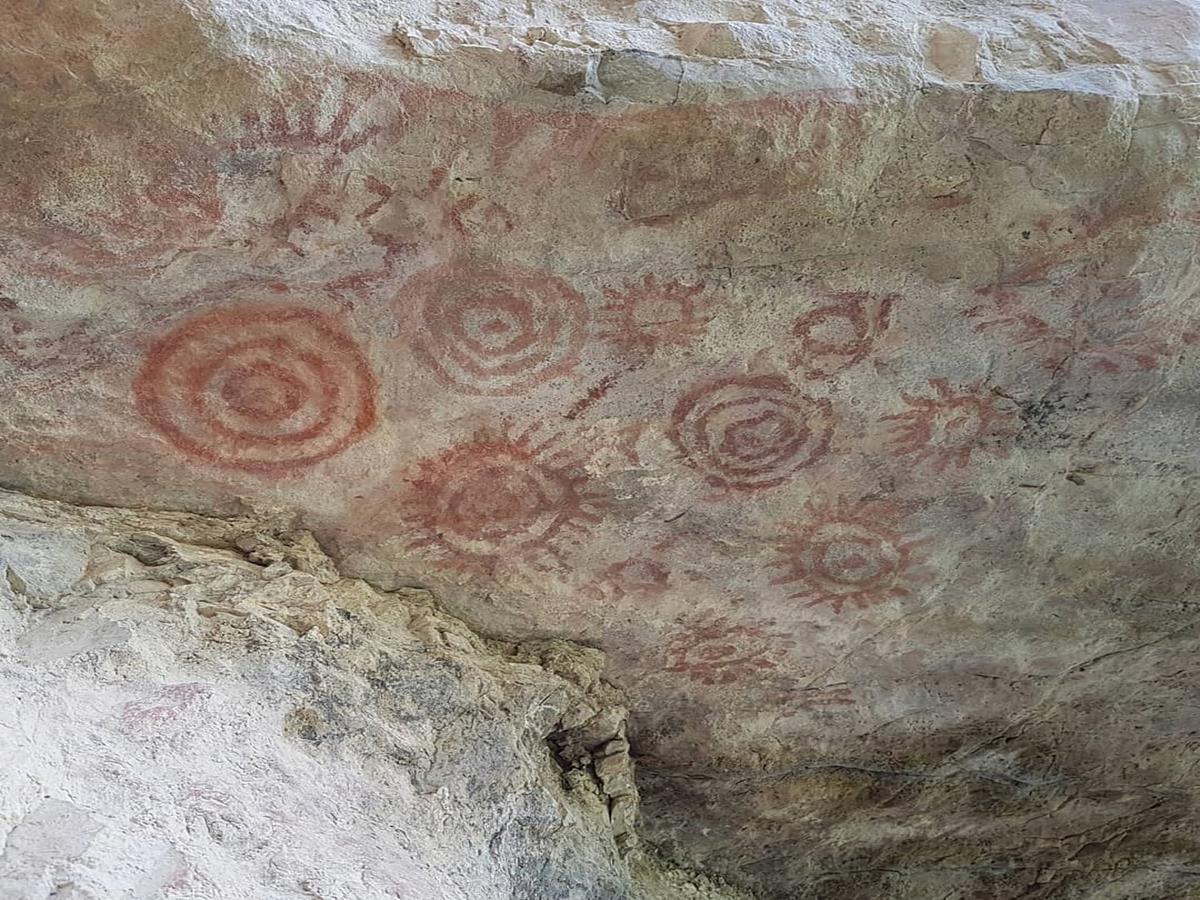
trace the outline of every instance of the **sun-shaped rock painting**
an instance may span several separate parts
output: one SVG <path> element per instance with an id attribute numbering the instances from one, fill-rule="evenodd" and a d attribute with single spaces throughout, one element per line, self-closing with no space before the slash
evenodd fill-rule
<path id="1" fill-rule="evenodd" d="M 929 540 L 905 531 L 899 512 L 888 503 L 850 503 L 843 500 L 838 502 L 810 501 L 805 507 L 806 516 L 776 548 L 780 555 L 774 566 L 783 572 L 771 582 L 793 588 L 791 599 L 802 601 L 808 606 L 828 605 L 838 614 L 848 605 L 863 609 L 892 600 L 911 597 L 915 588 L 930 581 L 931 573 L 923 567 L 925 557 L 922 551 Z"/>
<path id="2" fill-rule="evenodd" d="M 705 309 L 704 284 L 687 285 L 677 280 L 660 281 L 653 275 L 647 275 L 639 282 L 628 282 L 622 290 L 605 288 L 604 293 L 608 301 L 601 310 L 604 338 L 627 355 L 647 356 L 662 346 L 689 347 L 702 336 L 710 318 Z"/>
<path id="3" fill-rule="evenodd" d="M 930 462 L 935 472 L 941 473 L 952 465 L 960 469 L 967 465 L 973 452 L 986 452 L 998 458 L 1007 458 L 1006 443 L 1020 431 L 1016 405 L 984 390 L 981 382 L 975 382 L 958 391 L 945 379 L 931 379 L 929 383 L 935 393 L 935 397 L 917 397 L 904 392 L 901 396 L 911 408 L 908 412 L 886 416 L 881 420 L 893 422 L 893 452 L 911 457 L 914 463 Z"/>
<path id="4" fill-rule="evenodd" d="M 417 465 L 404 506 L 406 523 L 414 535 L 410 546 L 430 548 L 460 566 L 492 572 L 503 564 L 522 563 L 538 569 L 556 565 L 565 545 L 571 544 L 602 518 L 603 498 L 591 488 L 584 466 L 553 438 L 537 442 L 530 430 L 517 437 L 483 436 L 454 446 Z"/>

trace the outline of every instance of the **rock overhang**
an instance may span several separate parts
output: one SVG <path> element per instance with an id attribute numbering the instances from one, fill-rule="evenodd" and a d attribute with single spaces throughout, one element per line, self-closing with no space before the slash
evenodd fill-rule
<path id="1" fill-rule="evenodd" d="M 967 16 L 941 6 L 720 4 L 687 15 L 667 5 L 543 10 L 542 19 L 480 6 L 460 21 L 392 20 L 365 4 L 324 20 L 300 3 L 249 12 L 216 3 L 198 13 L 165 1 L 134 17 L 103 5 L 36 17 L 17 7 L 17 41 L 6 46 L 0 358 L 6 380 L 4 476 L 8 484 L 76 499 L 216 512 L 271 511 L 313 529 L 343 568 L 385 586 L 428 585 L 457 613 L 495 635 L 563 637 L 602 647 L 635 712 L 633 740 L 650 781 L 651 828 L 679 854 L 775 887 L 815 877 L 821 859 L 886 853 L 843 806 L 848 795 L 869 815 L 889 789 L 908 812 L 987 782 L 1011 791 L 979 800 L 1004 826 L 1045 798 L 1010 795 L 1028 782 L 1051 794 L 1067 783 L 1029 775 L 1055 758 L 1065 773 L 1101 767 L 1131 796 L 1149 789 L 1080 735 L 1118 713 L 1093 698 L 1092 658 L 1184 629 L 1193 573 L 1188 485 L 1195 469 L 1196 209 L 1194 7 L 1184 4 L 1059 4 L 1054 12 L 1009 5 Z M 1189 725 L 1183 716 L 1127 752 L 1153 756 L 1146 784 L 1171 777 Z M 1058 718 L 1010 752 L 971 739 L 1050 701 Z M 1184 699 L 1155 656 L 1137 676 L 1148 691 Z M 1056 678 L 1076 699 L 1057 701 L 1040 687 Z M 783 851 L 797 840 L 813 846 L 812 861 Z M 807 816 L 814 791 L 830 804 Z"/>

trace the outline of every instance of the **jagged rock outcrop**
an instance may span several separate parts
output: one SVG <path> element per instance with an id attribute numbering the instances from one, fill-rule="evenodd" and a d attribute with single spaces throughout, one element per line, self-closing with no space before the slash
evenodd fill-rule
<path id="1" fill-rule="evenodd" d="M 0 493 L 0 896 L 8 900 L 107 900 L 111 898 L 409 898 L 413 900 L 645 900 L 734 898 L 733 894 L 658 864 L 636 845 L 637 796 L 620 697 L 600 680 L 602 653 L 562 642 L 513 646 L 490 643 L 438 610 L 427 593 L 414 590 L 383 594 L 360 581 L 341 578 L 306 535 L 270 534 L 253 521 L 225 522 L 115 510 L 82 510 Z"/>

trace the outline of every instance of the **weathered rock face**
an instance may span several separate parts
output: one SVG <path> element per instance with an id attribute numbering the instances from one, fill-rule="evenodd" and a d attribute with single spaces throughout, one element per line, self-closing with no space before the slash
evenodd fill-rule
<path id="1" fill-rule="evenodd" d="M 0 33 L 0 422 L 0 478 L 14 488 L 62 499 L 261 518 L 312 532 L 342 570 L 382 589 L 426 588 L 478 631 L 503 640 L 575 640 L 607 653 L 606 678 L 628 698 L 648 838 L 675 858 L 775 897 L 1182 897 L 1195 887 L 1195 619 L 1200 321 L 1197 293 L 1200 6 L 1178 0 L 957 4 L 771 2 L 491 4 L 146 2 L 16 0 Z"/>
<path id="2" fill-rule="evenodd" d="M 263 533 L 252 522 L 68 508 L 2 493 L 0 524 L 5 579 L 0 583 L 0 746 L 5 843 L 0 858 L 0 895 L 9 900 L 136 897 L 409 898 L 413 900 L 733 898 L 731 894 L 659 866 L 636 849 L 637 798 L 620 700 L 598 680 L 603 654 L 560 642 L 490 646 L 414 591 L 382 595 L 360 581 L 342 579 L 307 536 Z"/>

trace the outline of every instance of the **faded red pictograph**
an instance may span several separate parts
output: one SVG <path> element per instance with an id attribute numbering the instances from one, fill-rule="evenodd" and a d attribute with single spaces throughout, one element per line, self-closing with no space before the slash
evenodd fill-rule
<path id="1" fill-rule="evenodd" d="M 168 138 L 153 142 L 123 132 L 105 133 L 63 150 L 52 166 L 37 170 L 11 190 L 0 185 L 7 234 L 21 248 L 10 256 L 15 270 L 77 284 L 105 278 L 140 275 L 163 268 L 179 255 L 202 246 L 223 220 L 225 207 L 219 195 L 215 155 L 196 145 L 173 145 Z"/>
<path id="2" fill-rule="evenodd" d="M 943 377 L 928 380 L 935 396 L 923 397 L 904 392 L 900 395 L 911 409 L 906 412 L 882 417 L 881 421 L 891 422 L 892 450 L 918 464 L 930 462 L 934 471 L 940 473 L 952 466 L 962 469 L 969 463 L 972 453 L 987 453 L 1002 459 L 1008 456 L 1007 444 L 1021 431 L 1018 410 L 1015 404 L 988 391 L 981 380 L 957 390 Z"/>
<path id="3" fill-rule="evenodd" d="M 1173 353 L 1173 333 L 1154 317 L 1154 304 L 1147 295 L 1146 270 L 1137 264 L 1146 236 L 1167 214 L 1153 209 L 1153 198 L 1144 198 L 1136 205 L 1112 203 L 1093 209 L 1071 209 L 1036 219 L 1023 233 L 1031 246 L 1020 265 L 1005 271 L 996 282 L 976 289 L 983 301 L 965 314 L 976 321 L 977 332 L 1004 334 L 1014 347 L 1053 373 L 1080 368 L 1107 374 L 1154 370 Z"/>
<path id="4" fill-rule="evenodd" d="M 289 305 L 242 305 L 192 317 L 154 344 L 133 384 L 138 412 L 173 445 L 193 457 L 218 466 L 268 475 L 290 473 L 337 455 L 369 433 L 376 422 L 376 381 L 359 347 L 340 322 L 316 309 Z"/>
<path id="5" fill-rule="evenodd" d="M 210 695 L 210 690 L 207 685 L 199 683 L 178 683 L 164 686 L 149 696 L 126 703 L 122 707 L 119 716 L 122 727 L 139 730 L 156 727 L 176 721 L 179 717 Z"/>
<path id="6" fill-rule="evenodd" d="M 643 226 L 667 225 L 727 201 L 739 202 L 811 186 L 824 171 L 851 164 L 862 147 L 863 124 L 861 107 L 852 91 L 829 90 L 803 93 L 741 103 L 676 106 L 614 117 L 590 149 L 591 168 L 601 172 L 615 164 L 618 187 L 610 199 L 612 208 L 631 223 Z"/>
<path id="7" fill-rule="evenodd" d="M 848 605 L 863 609 L 895 599 L 911 597 L 914 589 L 929 582 L 931 575 L 924 565 L 926 558 L 923 552 L 931 539 L 917 537 L 905 530 L 900 511 L 890 504 L 879 502 L 850 503 L 843 500 L 837 502 L 811 501 L 806 505 L 805 516 L 776 547 L 779 556 L 773 566 L 783 572 L 771 582 L 794 589 L 790 597 L 811 606 L 827 605 L 838 614 Z"/>
<path id="8" fill-rule="evenodd" d="M 828 400 L 811 398 L 798 392 L 788 379 L 774 375 L 740 375 L 702 382 L 684 393 L 674 408 L 669 436 L 683 459 L 713 485 L 727 489 L 749 491 L 781 485 L 798 472 L 813 465 L 829 453 L 834 424 L 832 408 Z"/>
<path id="9" fill-rule="evenodd" d="M 89 319 L 73 317 L 65 320 L 30 316 L 23 312 L 17 302 L 8 297 L 0 296 L 0 374 L 9 372 L 50 385 L 66 382 L 98 367 L 108 357 L 106 343 L 89 329 Z"/>
<path id="10" fill-rule="evenodd" d="M 789 364 L 810 378 L 823 378 L 837 374 L 864 360 L 871 351 L 876 340 L 889 327 L 892 309 L 899 297 L 893 294 L 881 296 L 865 292 L 839 292 L 831 295 L 828 302 L 799 317 L 792 326 L 791 334 L 794 341 L 789 356 Z"/>
<path id="11" fill-rule="evenodd" d="M 514 268 L 502 268 L 461 259 L 419 273 L 402 286 L 394 302 L 395 313 L 419 360 L 442 381 L 463 393 L 499 396 L 523 393 L 573 371 L 587 333 L 588 311 L 583 296 L 564 281 L 547 272 Z"/>
<path id="12" fill-rule="evenodd" d="M 578 541 L 601 517 L 606 504 L 603 495 L 593 489 L 587 472 L 573 450 L 556 436 L 538 439 L 536 427 L 514 437 L 484 434 L 420 462 L 404 480 L 400 505 L 405 526 L 412 533 L 411 546 L 431 550 L 461 566 L 491 572 L 504 565 L 522 564 L 537 568 L 556 566 L 565 548 Z"/>
<path id="13" fill-rule="evenodd" d="M 371 108 L 371 101 L 381 96 L 382 83 L 364 78 L 346 78 L 316 88 L 301 79 L 290 93 L 294 100 L 274 99 L 264 108 L 242 112 L 225 151 L 232 182 L 241 177 L 268 184 L 281 195 L 275 203 L 262 203 L 270 218 L 263 222 L 262 234 L 251 239 L 255 244 L 263 241 L 302 256 L 331 239 L 345 238 L 345 229 L 370 221 L 392 199 L 393 189 L 359 161 L 360 152 L 384 133 L 383 112 Z M 392 127 L 397 123 L 398 100 L 390 112 Z"/>
<path id="14" fill-rule="evenodd" d="M 603 306 L 599 317 L 602 337 L 625 354 L 634 358 L 650 355 L 662 347 L 687 349 L 702 337 L 711 317 L 704 293 L 704 283 L 687 284 L 675 279 L 659 281 L 656 276 L 648 274 L 639 281 L 627 282 L 622 289 L 606 288 L 604 294 L 608 302 Z"/>
<path id="15" fill-rule="evenodd" d="M 481 193 L 480 179 L 469 179 L 454 175 L 446 167 L 435 167 L 425 187 L 404 198 L 403 207 L 408 225 L 405 232 L 414 243 L 432 244 L 442 238 L 454 245 L 510 233 L 516 228 L 516 220 L 513 213 L 505 206 Z"/>
<path id="16" fill-rule="evenodd" d="M 725 617 L 709 616 L 685 627 L 671 636 L 666 645 L 666 672 L 683 674 L 694 681 L 710 685 L 730 685 L 775 669 L 796 644 L 788 634 L 770 631 L 770 623 L 756 622 L 737 622 Z"/>
<path id="17" fill-rule="evenodd" d="M 1171 343 L 1155 332 L 1155 326 L 1142 317 L 1143 288 L 1135 277 L 1106 282 L 1082 277 L 1057 284 L 1039 281 L 984 286 L 976 291 L 986 302 L 967 311 L 967 316 L 978 320 L 975 329 L 980 332 L 999 331 L 1005 333 L 1016 347 L 1032 354 L 1047 371 L 1057 372 L 1078 362 L 1096 372 L 1112 374 L 1123 372 L 1155 370 L 1173 352 Z M 1026 298 L 1041 293 L 1047 309 L 1035 313 Z"/>
<path id="18" fill-rule="evenodd" d="M 671 572 L 662 562 L 645 556 L 634 556 L 609 566 L 596 578 L 586 586 L 585 593 L 597 599 L 617 602 L 629 599 L 641 601 L 652 600 L 662 597 L 668 591 Z"/>

